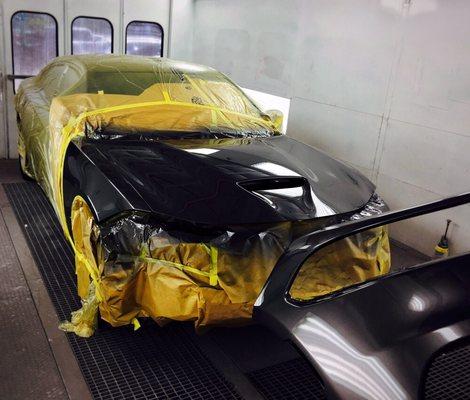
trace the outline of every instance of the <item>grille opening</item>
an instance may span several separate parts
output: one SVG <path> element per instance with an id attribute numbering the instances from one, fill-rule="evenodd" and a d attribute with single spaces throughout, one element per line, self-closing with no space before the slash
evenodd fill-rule
<path id="1" fill-rule="evenodd" d="M 466 399 L 470 399 L 470 338 L 466 338 L 446 346 L 438 351 L 431 359 L 423 375 L 420 393 L 420 398 L 427 400 L 445 400 Z"/>

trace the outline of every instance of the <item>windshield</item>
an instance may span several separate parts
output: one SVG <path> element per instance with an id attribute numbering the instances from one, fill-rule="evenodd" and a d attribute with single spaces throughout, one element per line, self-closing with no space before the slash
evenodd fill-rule
<path id="1" fill-rule="evenodd" d="M 146 57 L 110 56 L 99 58 L 88 55 L 66 60 L 81 63 L 62 72 L 62 81 L 69 74 L 74 74 L 75 83 L 60 93 L 61 106 L 76 114 L 86 112 L 93 115 L 93 119 L 88 119 L 89 124 L 103 133 L 110 129 L 126 133 L 165 131 L 186 132 L 211 132 L 233 136 L 270 135 L 275 132 L 272 122 L 241 89 L 220 72 L 207 67 L 176 61 Z"/>

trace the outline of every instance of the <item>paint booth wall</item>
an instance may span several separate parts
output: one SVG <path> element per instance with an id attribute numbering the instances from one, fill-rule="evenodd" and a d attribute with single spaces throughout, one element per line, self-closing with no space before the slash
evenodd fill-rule
<path id="1" fill-rule="evenodd" d="M 279 0 L 205 0 L 183 1 L 184 6 L 178 6 L 180 0 L 173 2 L 171 56 L 213 66 L 227 74 L 242 86 L 292 99 L 289 118 L 288 135 L 321 149 L 359 169 L 377 184 L 378 191 L 394 210 L 456 193 L 470 190 L 470 53 L 469 49 L 470 25 L 470 3 L 466 0 Z M 454 251 L 464 249 L 470 238 L 470 206 L 463 207 L 403 224 L 392 233 L 396 238 L 429 254 L 442 233 L 446 218 L 450 216 L 456 223 L 450 231 Z"/>

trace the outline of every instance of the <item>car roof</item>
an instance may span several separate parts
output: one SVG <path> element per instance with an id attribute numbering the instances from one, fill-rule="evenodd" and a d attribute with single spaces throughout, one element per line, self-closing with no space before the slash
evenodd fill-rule
<path id="1" fill-rule="evenodd" d="M 130 55 L 104 54 L 88 54 L 84 55 L 75 55 L 61 56 L 54 59 L 50 65 L 58 64 L 65 65 L 74 66 L 84 71 L 98 71 L 109 72 L 114 70 L 127 71 L 143 71 L 154 72 L 156 67 L 169 72 L 173 72 L 178 71 L 192 73 L 218 73 L 215 69 L 201 65 L 184 61 L 173 60 L 168 58 Z"/>

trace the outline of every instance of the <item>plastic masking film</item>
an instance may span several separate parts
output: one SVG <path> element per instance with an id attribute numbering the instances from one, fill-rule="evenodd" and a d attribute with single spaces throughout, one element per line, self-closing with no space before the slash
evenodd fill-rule
<path id="1" fill-rule="evenodd" d="M 232 132 L 240 135 L 275 131 L 272 123 L 237 86 L 222 74 L 210 68 L 161 58 L 110 55 L 60 56 L 43 69 L 38 76 L 24 80 L 15 98 L 16 109 L 21 117 L 19 121 L 19 148 L 24 172 L 36 179 L 51 200 L 65 230 L 65 215 L 63 215 L 62 174 L 65 153 L 70 142 L 81 137 L 87 132 L 109 129 L 124 131 L 130 134 L 147 130 L 158 131 L 189 131 Z"/>
<path id="2" fill-rule="evenodd" d="M 91 336 L 96 326 L 98 309 L 102 318 L 114 326 L 133 324 L 135 329 L 139 326 L 137 318 L 150 317 L 163 324 L 169 320 L 192 320 L 198 329 L 217 324 L 236 324 L 250 320 L 253 305 L 277 260 L 299 229 L 295 223 L 284 223 L 264 229 L 235 232 L 218 232 L 209 238 L 194 235 L 190 238 L 177 232 L 144 222 L 132 214 L 98 226 L 86 202 L 79 197 L 75 198 L 70 216 L 65 215 L 62 188 L 63 165 L 67 148 L 72 141 L 79 142 L 86 135 L 117 131 L 126 134 L 137 134 L 145 131 L 210 132 L 230 133 L 239 138 L 255 134 L 263 135 L 276 133 L 271 121 L 232 83 L 223 75 L 206 67 L 163 59 L 128 56 L 100 56 L 61 57 L 52 62 L 37 76 L 23 81 L 15 99 L 19 117 L 19 150 L 24 171 L 38 181 L 53 205 L 66 235 L 75 252 L 78 289 L 84 307 L 72 314 L 71 321 L 61 324 L 62 329 L 84 336 Z M 302 225 L 301 231 L 318 229 L 313 221 L 311 226 Z M 67 221 L 71 216 L 72 233 L 68 229 Z"/>

